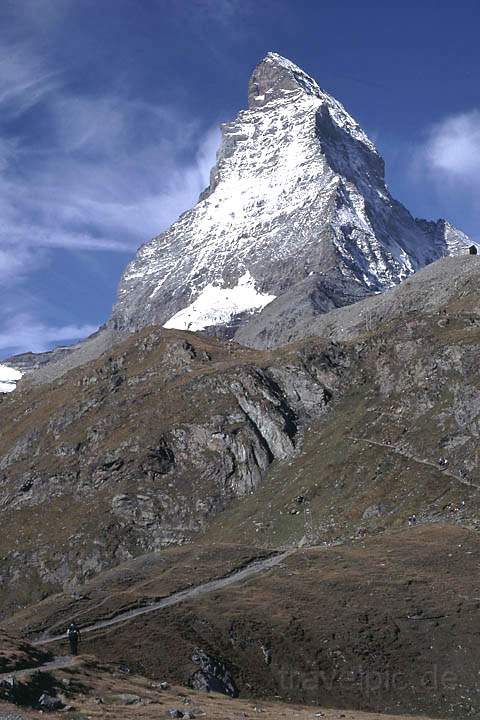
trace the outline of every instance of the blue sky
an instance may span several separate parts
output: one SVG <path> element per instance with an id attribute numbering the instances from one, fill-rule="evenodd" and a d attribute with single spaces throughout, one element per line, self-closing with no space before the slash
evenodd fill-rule
<path id="1" fill-rule="evenodd" d="M 206 183 L 218 143 L 218 123 L 232 118 L 246 103 L 246 86 L 253 67 L 270 49 L 289 57 L 317 79 L 321 86 L 342 101 L 375 141 L 386 161 L 387 179 L 393 193 L 417 216 L 432 218 L 444 216 L 479 240 L 480 234 L 480 42 L 480 6 L 477 1 L 390 0 L 326 2 L 316 0 L 0 0 L 0 357 L 29 349 L 40 350 L 88 334 L 108 317 L 121 271 L 139 245 L 160 232 L 194 202 Z"/>

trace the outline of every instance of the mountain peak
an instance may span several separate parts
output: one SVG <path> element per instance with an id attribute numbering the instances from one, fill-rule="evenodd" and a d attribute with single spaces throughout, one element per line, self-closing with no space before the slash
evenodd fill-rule
<path id="1" fill-rule="evenodd" d="M 285 97 L 289 94 L 301 91 L 307 94 L 319 97 L 323 94 L 317 83 L 297 65 L 288 59 L 274 52 L 269 52 L 265 57 L 255 68 L 249 82 L 248 95 L 250 108 L 261 106 L 272 100 Z"/>
<path id="2" fill-rule="evenodd" d="M 314 308 L 326 307 L 326 299 L 335 296 L 335 304 L 344 304 L 355 297 L 389 288 L 438 257 L 463 252 L 469 239 L 456 230 L 414 220 L 409 211 L 392 198 L 385 183 L 383 160 L 362 128 L 339 101 L 322 90 L 311 77 L 291 61 L 276 53 L 268 53 L 253 71 L 249 84 L 249 110 L 241 110 L 235 119 L 222 125 L 222 140 L 209 186 L 193 209 L 183 214 L 171 228 L 142 247 L 124 272 L 110 326 L 119 331 L 157 323 L 175 328 L 210 331 L 213 326 L 233 335 L 250 314 L 261 312 L 266 304 L 291 292 L 321 295 Z"/>
<path id="3" fill-rule="evenodd" d="M 278 104 L 298 103 L 302 97 L 309 105 L 309 99 L 318 107 L 321 103 L 332 118 L 334 123 L 366 146 L 370 152 L 378 154 L 374 144 L 367 136 L 341 103 L 328 93 L 319 87 L 316 81 L 297 65 L 290 60 L 277 53 L 269 52 L 265 57 L 255 68 L 249 80 L 248 93 L 248 103 L 250 111 L 265 107 L 275 113 L 278 113 Z"/>

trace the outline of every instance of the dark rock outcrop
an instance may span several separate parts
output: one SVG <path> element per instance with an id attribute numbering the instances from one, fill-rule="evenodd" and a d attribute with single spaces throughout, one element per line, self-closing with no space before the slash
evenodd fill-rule
<path id="1" fill-rule="evenodd" d="M 189 685 L 194 689 L 207 692 L 216 692 L 233 697 L 237 697 L 239 693 L 230 669 L 224 661 L 208 654 L 202 650 L 197 649 L 192 656 L 192 662 L 200 667 L 193 673 L 189 679 Z"/>

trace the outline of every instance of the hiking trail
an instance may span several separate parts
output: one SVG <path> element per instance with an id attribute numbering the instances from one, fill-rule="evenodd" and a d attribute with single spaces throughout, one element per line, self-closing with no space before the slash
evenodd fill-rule
<path id="1" fill-rule="evenodd" d="M 114 626 L 142 615 L 154 612 L 224 588 L 242 581 L 261 573 L 265 572 L 278 565 L 289 556 L 298 550 L 297 546 L 259 560 L 254 560 L 240 569 L 219 578 L 208 581 L 187 589 L 175 592 L 153 603 L 122 612 L 109 619 L 99 621 L 85 627 L 80 628 L 82 637 L 87 634 Z M 30 644 L 36 646 L 41 646 L 67 639 L 66 633 L 39 638 Z"/>

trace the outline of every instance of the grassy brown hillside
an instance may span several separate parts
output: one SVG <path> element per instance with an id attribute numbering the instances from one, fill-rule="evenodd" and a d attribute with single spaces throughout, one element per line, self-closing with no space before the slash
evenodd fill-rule
<path id="1" fill-rule="evenodd" d="M 196 647 L 226 662 L 241 694 L 261 699 L 280 697 L 283 701 L 384 712 L 423 713 L 453 718 L 468 717 L 478 710 L 478 627 L 480 608 L 477 586 L 480 539 L 477 532 L 453 525 L 429 524 L 393 531 L 340 546 L 299 549 L 277 567 L 250 580 L 174 606 L 126 621 L 111 628 L 84 634 L 81 649 L 107 663 L 120 663 L 147 677 L 185 685 L 197 667 L 191 660 Z M 168 562 L 148 567 L 148 583 L 143 582 L 140 558 L 135 561 L 136 577 L 132 578 L 134 567 L 127 566 L 82 588 L 82 597 L 75 605 L 68 596 L 55 596 L 11 619 L 8 630 L 37 635 L 47 630 L 56 633 L 72 617 L 86 625 L 204 580 L 207 566 L 239 563 L 232 548 L 210 547 L 208 551 L 193 547 L 187 552 L 167 551 Z M 64 641 L 53 646 L 58 654 L 67 652 Z M 178 585 L 174 579 L 174 567 L 179 570 Z M 268 663 L 264 649 L 271 655 Z"/>
<path id="2" fill-rule="evenodd" d="M 150 329 L 132 337 L 92 363 L 80 367 L 50 384 L 30 386 L 1 399 L 0 486 L 2 533 L 0 540 L 0 573 L 5 580 L 0 594 L 4 610 L 33 601 L 61 588 L 72 587 L 103 570 L 136 555 L 205 536 L 208 541 L 274 546 L 306 539 L 316 543 L 403 524 L 413 512 L 421 519 L 477 522 L 479 477 L 478 447 L 480 395 L 478 367 L 480 324 L 472 312 L 472 290 L 461 298 L 454 297 L 436 314 L 417 312 L 415 316 L 391 315 L 370 329 L 340 343 L 311 338 L 268 353 L 190 334 Z M 20 566 L 29 568 L 19 576 L 15 569 Z"/>
<path id="3" fill-rule="evenodd" d="M 26 641 L 19 640 L 16 636 L 6 632 L 2 629 L 0 632 L 0 675 L 6 673 L 28 667 L 33 667 L 49 661 L 52 657 L 50 653 L 39 648 L 34 647 Z"/>
<path id="4" fill-rule="evenodd" d="M 332 313 L 327 338 L 311 337 L 276 350 L 260 351 L 188 333 L 149 328 L 49 384 L 21 385 L 19 391 L 0 399 L 0 577 L 0 606 L 5 629 L 33 637 L 56 633 L 73 617 L 88 625 L 231 572 L 254 559 L 286 547 L 300 547 L 280 565 L 245 582 L 85 636 L 84 648 L 106 662 L 124 661 L 141 674 L 185 684 L 193 671 L 192 654 L 196 647 L 227 662 L 242 695 L 386 712 L 421 712 L 458 718 L 478 712 L 478 622 L 480 607 L 477 590 L 480 514 L 478 439 L 480 432 L 480 265 L 458 261 L 459 274 L 442 275 L 445 263 L 424 273 L 382 298 L 369 299 L 368 323 L 353 316 L 368 307 L 364 303 Z"/>
<path id="5" fill-rule="evenodd" d="M 16 673 L 16 702 L 0 699 L 0 716 L 6 720 L 39 720 L 45 717 L 45 710 L 35 709 L 41 694 L 47 687 L 49 697 L 58 700 L 64 705 L 64 709 L 48 712 L 48 716 L 55 719 L 69 717 L 73 720 L 157 720 L 161 717 L 210 718 L 214 720 L 233 720 L 237 718 L 256 718 L 260 712 L 264 720 L 276 720 L 280 718 L 302 720 L 314 717 L 321 717 L 329 720 L 395 720 L 419 720 L 410 716 L 370 714 L 361 712 L 282 703 L 230 698 L 213 693 L 200 693 L 182 686 L 163 686 L 143 676 L 122 672 L 118 666 L 100 663 L 90 656 L 82 656 L 63 668 L 54 668 L 52 664 L 38 671 Z M 0 694 L 4 691 L 0 675 Z"/>
<path id="6" fill-rule="evenodd" d="M 69 588 L 107 568 L 132 557 L 173 544 L 181 544 L 202 533 L 212 517 L 226 508 L 233 498 L 254 493 L 272 462 L 294 456 L 302 441 L 304 424 L 326 412 L 330 398 L 340 390 L 341 378 L 350 362 L 344 351 L 320 340 L 277 357 L 185 333 L 152 329 L 132 337 L 95 362 L 79 368 L 51 384 L 28 386 L 0 400 L 2 435 L 0 441 L 0 517 L 2 525 L 0 540 L 0 599 L 4 613 L 37 600 L 61 588 Z"/>

